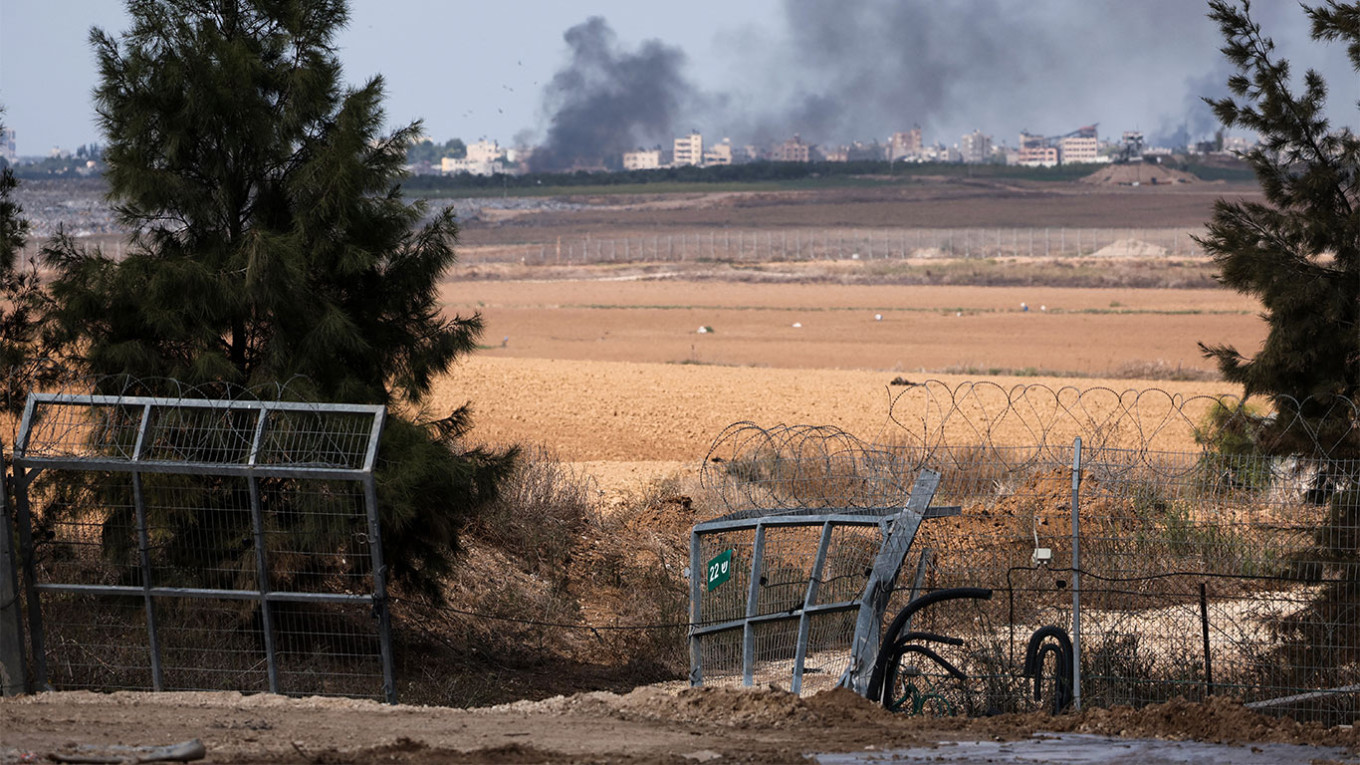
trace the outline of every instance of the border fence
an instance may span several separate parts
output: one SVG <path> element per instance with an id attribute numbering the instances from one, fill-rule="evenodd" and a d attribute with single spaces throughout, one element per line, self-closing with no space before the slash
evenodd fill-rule
<path id="1" fill-rule="evenodd" d="M 702 261 L 759 262 L 783 261 L 928 259 L 933 258 L 1014 258 L 1139 257 L 1192 258 L 1205 256 L 1191 236 L 1203 232 L 1199 229 L 1151 228 L 833 228 L 801 229 L 784 227 L 777 229 L 716 228 L 701 232 L 671 232 L 663 230 L 626 236 L 596 237 L 585 235 L 490 245 L 464 245 L 460 257 L 465 263 L 514 262 L 530 264 L 647 263 Z"/>
<path id="2" fill-rule="evenodd" d="M 366 696 L 396 701 L 373 467 L 385 413 L 384 407 L 256 401 L 34 393 L 27 402 L 13 457 L 15 494 L 33 667 L 39 687 L 117 689 L 267 691 L 286 694 Z"/>
<path id="3" fill-rule="evenodd" d="M 894 490 L 923 467 L 941 471 L 936 503 L 962 506 L 962 514 L 920 526 L 889 616 L 915 594 L 960 587 L 990 587 L 995 597 L 940 603 L 914 616 L 913 630 L 959 638 L 961 645 L 932 646 L 968 676 L 964 682 L 913 668 L 953 712 L 1029 711 L 1041 706 L 1023 669 L 1028 642 L 1041 628 L 1057 626 L 1073 635 L 1078 704 L 1100 707 L 1222 695 L 1240 698 L 1253 709 L 1344 724 L 1360 717 L 1360 464 L 1351 458 L 1358 410 L 1346 400 L 1283 400 L 1258 408 L 1231 397 L 1183 397 L 1159 390 L 1125 391 L 927 381 L 896 393 L 889 427 L 872 445 L 833 429 L 768 429 L 736 424 L 717 439 L 702 472 L 705 485 L 720 497 L 725 512 L 759 516 L 787 507 L 852 508 Z M 755 589 L 807 587 L 810 581 L 852 589 L 865 583 L 864 550 L 843 543 L 833 547 L 822 572 L 768 578 Z M 785 533 L 779 547 L 763 550 L 765 569 L 806 573 L 795 559 L 818 546 L 816 529 Z M 746 677 L 761 683 L 782 675 L 797 646 L 790 640 L 782 655 L 771 654 Z M 704 683 L 744 682 L 737 664 L 704 666 Z M 802 650 L 836 651 L 843 660 L 852 647 L 843 636 Z"/>

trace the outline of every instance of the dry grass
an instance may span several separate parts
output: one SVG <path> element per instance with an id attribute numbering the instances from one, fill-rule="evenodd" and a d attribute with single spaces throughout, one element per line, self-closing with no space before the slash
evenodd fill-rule
<path id="1" fill-rule="evenodd" d="M 688 587 L 681 574 L 688 561 L 688 530 L 693 521 L 690 498 L 679 480 L 660 480 L 614 496 L 605 507 L 592 480 L 564 464 L 544 449 L 532 449 L 524 459 L 497 502 L 466 531 L 464 562 L 446 586 L 447 607 L 437 608 L 400 600 L 395 608 L 404 702 L 468 706 L 596 689 L 623 690 L 645 682 L 683 677 L 687 666 L 684 625 L 688 617 Z"/>

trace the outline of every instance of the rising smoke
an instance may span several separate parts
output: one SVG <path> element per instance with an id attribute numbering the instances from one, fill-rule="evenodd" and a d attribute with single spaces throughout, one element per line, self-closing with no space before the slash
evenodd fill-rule
<path id="1" fill-rule="evenodd" d="M 1223 95 L 1228 68 L 1218 50 L 1222 43 L 1202 4 L 1185 0 L 1028 0 L 1023 4 L 998 0 L 860 0 L 853 2 L 784 0 L 781 15 L 763 29 L 727 31 L 730 55 L 721 92 L 705 92 L 685 77 L 683 52 L 656 41 L 645 42 L 634 53 L 620 48 L 604 19 L 594 18 L 566 32 L 572 57 L 545 92 L 545 110 L 551 116 L 548 139 L 533 163 L 536 168 L 592 164 L 633 147 L 665 143 L 693 126 L 742 143 L 771 143 L 798 134 L 811 143 L 842 144 L 857 140 L 885 140 L 890 134 L 919 124 L 928 140 L 951 144 L 975 128 L 994 135 L 997 142 L 1013 142 L 1020 130 L 1055 136 L 1098 121 L 1103 137 L 1138 128 L 1158 143 L 1184 143 L 1209 137 L 1218 124 L 1200 97 Z M 1307 44 L 1306 20 L 1292 3 L 1254 6 L 1254 13 L 1275 38 Z"/>
<path id="2" fill-rule="evenodd" d="M 616 163 L 622 152 L 671 141 L 673 123 L 694 100 L 695 90 L 683 76 L 684 52 L 655 40 L 645 41 L 635 52 L 621 49 L 605 19 L 593 17 L 567 31 L 564 36 L 570 50 L 570 59 L 545 88 L 544 105 L 551 115 L 546 142 L 536 150 L 531 161 L 535 171 L 554 171 Z"/>

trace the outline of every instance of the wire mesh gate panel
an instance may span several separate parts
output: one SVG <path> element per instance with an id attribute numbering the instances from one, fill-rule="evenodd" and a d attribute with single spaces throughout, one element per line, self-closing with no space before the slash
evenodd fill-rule
<path id="1" fill-rule="evenodd" d="M 367 696 L 396 701 L 373 468 L 385 414 L 384 407 L 254 401 L 33 394 L 24 412 L 14 456 L 16 495 L 28 603 L 33 662 L 39 685 L 59 688 L 266 691 L 286 694 Z"/>
<path id="2" fill-rule="evenodd" d="M 887 506 L 864 504 L 829 508 L 823 500 L 833 495 L 842 501 L 883 499 L 888 490 L 856 472 L 875 460 L 852 438 L 830 427 L 766 430 L 742 424 L 726 433 L 727 458 L 711 453 L 706 464 L 706 483 L 734 491 L 742 499 L 729 502 L 729 507 L 747 505 L 725 516 L 695 525 L 691 535 L 691 684 L 739 679 L 744 685 L 785 680 L 794 694 L 844 685 L 863 693 L 877 652 L 883 617 L 902 563 L 923 520 L 957 513 L 957 508 L 930 508 L 940 477 L 935 471 L 922 470 L 904 503 Z M 843 477 L 859 490 L 847 493 Z"/>
<path id="3" fill-rule="evenodd" d="M 979 711 L 1025 711 L 1027 684 L 1016 673 L 1027 638 L 1042 625 L 1080 625 L 1081 692 L 1084 706 L 1143 705 L 1181 697 L 1233 696 L 1257 710 L 1331 723 L 1351 723 L 1360 713 L 1360 462 L 1340 456 L 1354 443 L 1355 405 L 1344 400 L 1281 402 L 1249 408 L 1233 397 L 1179 397 L 1157 389 L 1126 391 L 975 384 L 951 386 L 930 382 L 906 390 L 894 402 L 894 446 L 906 466 L 929 463 L 944 473 L 937 500 L 965 508 L 947 529 L 922 527 L 917 544 L 934 552 L 925 587 L 983 586 L 996 590 L 993 601 L 973 606 L 969 621 L 930 630 L 966 636 L 976 648 L 965 667 L 978 680 Z M 1079 581 L 1079 609 L 1072 592 Z"/>

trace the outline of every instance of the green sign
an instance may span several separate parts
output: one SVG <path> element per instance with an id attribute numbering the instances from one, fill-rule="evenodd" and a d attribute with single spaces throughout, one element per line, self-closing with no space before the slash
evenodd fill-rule
<path id="1" fill-rule="evenodd" d="M 711 592 L 730 578 L 733 549 L 727 549 L 708 562 L 707 567 L 707 590 Z"/>

